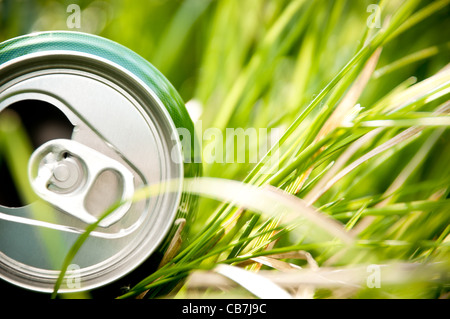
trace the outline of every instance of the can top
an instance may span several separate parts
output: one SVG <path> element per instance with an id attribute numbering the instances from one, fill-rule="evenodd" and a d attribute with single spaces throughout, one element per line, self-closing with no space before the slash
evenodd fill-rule
<path id="1" fill-rule="evenodd" d="M 17 208 L 0 206 L 0 227 L 7 240 L 0 241 L 0 277 L 23 287 L 41 291 L 51 291 L 58 275 L 60 266 L 71 246 L 88 225 L 95 222 L 108 207 L 119 201 L 121 205 L 103 220 L 90 236 L 73 260 L 77 274 L 83 279 L 78 287 L 61 286 L 61 291 L 87 290 L 106 284 L 126 274 L 138 266 L 163 243 L 179 210 L 183 177 L 185 173 L 184 151 L 191 156 L 191 150 L 183 150 L 176 131 L 179 126 L 193 131 L 193 126 L 178 94 L 166 79 L 149 63 L 131 51 L 111 41 L 96 36 L 69 32 L 48 32 L 21 37 L 0 44 L 0 112 L 18 103 L 27 102 L 27 113 L 41 113 L 38 101 L 47 103 L 62 112 L 74 127 L 71 139 L 53 139 L 35 149 L 29 163 L 30 182 L 40 199 L 26 206 Z M 167 189 L 159 196 L 131 203 L 125 201 L 135 190 L 147 185 L 162 184 L 170 180 L 178 180 L 179 187 Z M 198 171 L 198 166 L 187 170 Z"/>

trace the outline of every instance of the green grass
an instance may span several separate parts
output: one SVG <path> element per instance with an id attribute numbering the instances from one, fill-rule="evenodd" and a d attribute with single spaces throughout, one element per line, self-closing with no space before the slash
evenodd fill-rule
<path id="1" fill-rule="evenodd" d="M 379 30 L 368 30 L 352 37 L 349 31 L 353 24 L 345 24 L 340 14 L 346 11 L 348 19 L 359 19 L 346 2 L 336 2 L 329 6 L 320 1 L 310 3 L 293 1 L 278 9 L 278 16 L 257 41 L 247 60 L 241 60 L 241 72 L 229 76 L 226 69 L 215 73 L 213 63 L 222 61 L 217 56 L 217 47 L 227 42 L 210 44 L 215 51 L 206 51 L 203 61 L 207 64 L 200 75 L 195 97 L 204 104 L 203 122 L 219 128 L 281 125 L 288 127 L 268 156 L 278 150 L 282 155 L 272 175 L 261 174 L 259 170 L 266 158 L 254 167 L 214 164 L 205 169 L 209 176 L 223 176 L 260 186 L 269 184 L 301 197 L 340 221 L 357 240 L 351 248 L 332 240 L 320 242 L 305 230 L 281 225 L 279 219 L 257 218 L 258 214 L 243 211 L 228 204 L 220 205 L 211 216 L 215 203 L 205 200 L 199 211 L 207 225 L 197 224 L 198 236 L 160 273 L 152 274 L 121 297 L 131 297 L 152 287 L 147 296 L 155 296 L 159 280 L 169 281 L 172 276 L 187 275 L 196 269 L 212 269 L 219 263 L 233 263 L 276 252 L 290 252 L 307 247 L 320 265 L 337 267 L 363 263 L 387 263 L 448 261 L 448 199 L 448 169 L 444 167 L 449 155 L 438 158 L 435 153 L 444 145 L 448 145 L 448 116 L 437 115 L 436 110 L 448 100 L 448 69 L 437 70 L 407 86 L 399 88 L 393 77 L 384 92 L 379 88 L 387 85 L 377 83 L 383 74 L 411 68 L 418 61 L 434 57 L 437 52 L 423 49 L 392 60 L 384 54 L 385 48 L 419 24 L 434 11 L 449 3 L 431 4 L 427 6 L 414 1 L 395 6 L 382 17 L 391 19 Z M 329 47 L 331 36 L 337 38 L 335 46 L 352 46 L 355 53 L 349 55 L 340 69 L 335 68 L 337 47 Z M 372 297 L 385 297 L 386 290 L 399 289 L 391 297 L 402 297 L 409 288 L 408 280 L 372 293 Z M 373 76 L 379 58 L 374 57 L 373 67 L 364 68 L 378 48 L 382 48 L 380 59 L 385 65 Z M 350 124 L 343 125 L 342 121 L 359 101 L 363 107 Z M 221 32 L 228 27 L 219 12 L 213 25 Z M 415 191 L 410 183 L 423 183 L 430 179 L 429 189 Z M 429 287 L 428 293 L 416 289 L 417 296 L 435 297 L 436 291 Z M 327 29 L 329 38 L 323 38 L 322 30 L 317 24 L 330 23 Z M 441 53 L 445 54 L 445 39 L 436 39 L 434 45 L 443 46 Z M 226 46 L 219 54 L 239 56 Z M 447 289 L 446 282 L 439 282 L 434 289 Z M 441 178 L 431 173 L 441 170 L 435 167 L 443 164 Z M 364 19 L 359 18 L 360 31 L 365 29 Z M 364 295 L 364 287 L 353 296 Z M 250 47 L 243 43 L 236 51 Z M 256 271 L 261 267 L 252 266 L 249 270 Z M 189 289 L 181 295 L 189 297 Z M 351 204 L 351 210 L 341 210 Z M 211 42 L 218 40 L 213 33 Z M 362 76 L 367 78 L 361 87 Z M 278 112 L 278 118 L 269 116 Z M 234 81 L 221 81 L 233 77 Z M 428 225 L 419 232 L 421 225 Z"/>
<path id="2" fill-rule="evenodd" d="M 283 208 L 295 197 L 296 212 L 307 212 L 306 205 L 353 239 L 348 243 L 320 227 L 320 223 L 310 223 L 271 214 L 273 207 L 256 211 L 250 197 L 239 206 L 228 203 L 233 189 L 207 189 L 195 184 L 185 190 L 201 194 L 196 221 L 190 228 L 189 240 L 168 264 L 149 274 L 118 298 L 153 297 L 180 298 L 259 297 L 241 288 L 250 284 L 243 279 L 225 292 L 216 291 L 214 286 L 201 290 L 189 283 L 191 277 L 205 284 L 220 264 L 234 265 L 270 278 L 270 273 L 288 275 L 286 268 L 296 264 L 298 275 L 317 266 L 320 271 L 354 269 L 371 264 L 386 265 L 388 270 L 380 288 L 369 288 L 362 276 L 357 287 L 316 285 L 306 292 L 300 282 L 296 287 L 280 284 L 293 295 L 303 288 L 304 296 L 315 298 L 448 298 L 449 286 L 450 204 L 449 199 L 450 163 L 449 99 L 450 95 L 449 34 L 443 31 L 450 25 L 450 1 L 380 1 L 380 29 L 367 26 L 369 1 L 245 1 L 222 0 L 200 3 L 195 1 L 173 2 L 158 6 L 152 1 L 147 10 L 136 4 L 125 8 L 120 1 L 111 1 L 111 9 L 120 10 L 98 33 L 124 44 L 141 54 L 167 75 L 187 101 L 194 100 L 202 105 L 202 128 L 278 128 L 281 134 L 265 156 L 257 163 L 205 163 L 205 177 L 228 179 L 252 185 L 262 201 L 272 187 L 285 192 L 278 198 Z M 82 242 L 81 238 L 65 261 L 67 266 Z M 308 251 L 309 262 L 299 256 L 298 251 Z M 249 152 L 249 145 L 241 145 L 238 151 Z M 266 163 L 271 167 L 270 174 L 261 170 Z M 167 23 L 161 22 L 158 13 L 166 18 Z M 158 22 L 162 28 L 149 28 Z M 145 20 L 154 17 L 147 27 Z"/>

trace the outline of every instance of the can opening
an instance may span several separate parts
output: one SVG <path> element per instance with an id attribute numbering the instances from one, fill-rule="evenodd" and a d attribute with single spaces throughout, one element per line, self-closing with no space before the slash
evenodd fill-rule
<path id="1" fill-rule="evenodd" d="M 23 100 L 12 104 L 5 108 L 0 114 L 0 127 L 2 135 L 2 140 L 19 138 L 24 145 L 24 152 L 33 151 L 43 144 L 51 140 L 59 138 L 71 138 L 74 127 L 62 111 L 50 103 L 38 100 Z M 13 158 L 16 156 L 24 156 L 11 152 L 13 156 L 8 156 L 4 153 L 7 152 L 6 146 L 2 145 L 0 149 L 0 176 L 2 183 L 0 183 L 0 205 L 8 207 L 22 207 L 28 204 L 22 195 L 21 186 L 21 182 L 17 180 L 17 172 L 13 174 L 13 170 L 20 171 L 20 176 L 27 176 L 27 166 L 19 164 L 28 161 L 28 158 Z M 22 147 L 19 145 L 11 145 L 11 147 Z M 13 169 L 12 165 L 17 165 Z"/>

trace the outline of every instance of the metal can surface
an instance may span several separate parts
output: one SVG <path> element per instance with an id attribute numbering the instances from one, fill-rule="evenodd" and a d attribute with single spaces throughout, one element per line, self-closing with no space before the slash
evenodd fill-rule
<path id="1" fill-rule="evenodd" d="M 176 191 L 170 190 L 159 196 L 123 205 L 102 220 L 76 255 L 67 274 L 77 274 L 79 281 L 61 286 L 60 292 L 88 290 L 106 285 L 131 272 L 151 256 L 163 252 L 174 230 L 174 220 L 184 218 L 188 226 L 193 216 L 192 197 L 182 193 L 183 177 L 193 177 L 200 174 L 201 166 L 195 158 L 193 141 L 191 149 L 183 148 L 177 132 L 179 128 L 187 129 L 195 140 L 194 128 L 180 96 L 166 78 L 148 62 L 125 47 L 101 37 L 75 32 L 45 32 L 19 37 L 0 44 L 0 114 L 13 110 L 25 116 L 24 128 L 40 127 L 39 138 L 30 134 L 35 139 L 27 167 L 30 186 L 36 198 L 16 207 L 0 202 L 0 277 L 13 284 L 36 291 L 51 292 L 66 254 L 81 233 L 91 224 L 112 204 L 133 194 L 136 189 L 170 180 L 176 180 L 179 184 Z M 70 130 L 54 130 L 50 133 L 42 134 L 42 128 L 48 128 L 48 111 L 67 122 Z M 13 156 L 22 156 L 13 151 L 11 162 L 17 162 Z"/>

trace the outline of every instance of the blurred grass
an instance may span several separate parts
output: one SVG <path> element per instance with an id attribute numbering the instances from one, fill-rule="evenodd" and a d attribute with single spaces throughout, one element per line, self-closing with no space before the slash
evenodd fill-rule
<path id="1" fill-rule="evenodd" d="M 417 263 L 443 262 L 448 271 L 450 217 L 449 213 L 450 149 L 448 123 L 448 102 L 450 94 L 450 1 L 380 1 L 380 28 L 370 28 L 367 21 L 373 13 L 367 10 L 372 1 L 327 1 L 205 0 L 129 2 L 114 0 L 110 1 L 79 1 L 82 11 L 82 31 L 98 34 L 119 42 L 140 54 L 163 72 L 175 86 L 186 101 L 195 101 L 202 106 L 202 128 L 277 128 L 284 134 L 273 137 L 280 142 L 271 150 L 281 155 L 270 176 L 259 171 L 271 153 L 259 163 L 205 163 L 205 175 L 245 181 L 258 186 L 270 184 L 306 200 L 341 223 L 356 239 L 356 244 L 348 249 L 335 241 L 311 242 L 305 230 L 281 226 L 278 220 L 265 220 L 257 214 L 204 198 L 200 203 L 198 219 L 192 227 L 191 242 L 171 263 L 145 278 L 123 297 L 131 297 L 149 289 L 148 297 L 156 296 L 167 287 L 197 269 L 211 269 L 218 263 L 234 263 L 270 253 L 308 250 L 320 266 L 338 267 L 368 263 L 398 262 Z M 0 41 L 32 31 L 65 29 L 66 8 L 70 1 L 21 1 L 2 0 L 0 4 Z M 448 295 L 449 282 L 403 283 L 379 289 L 362 289 L 346 296 L 366 298 L 404 297 L 435 298 Z M 316 290 L 316 297 L 338 297 L 340 291 Z M 248 268 L 255 271 L 269 267 L 259 265 Z M 249 152 L 249 145 L 243 145 L 238 152 Z M 191 296 L 185 287 L 178 296 Z M 302 261 L 283 259 L 307 267 Z"/>

